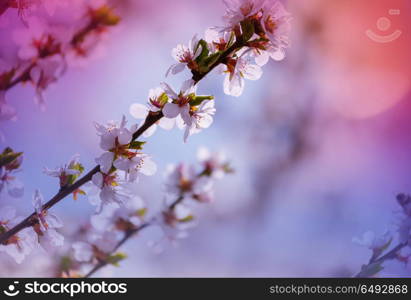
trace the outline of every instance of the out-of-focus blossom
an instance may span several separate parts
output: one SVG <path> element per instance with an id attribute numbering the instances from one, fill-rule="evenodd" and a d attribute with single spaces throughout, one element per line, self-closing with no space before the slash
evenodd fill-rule
<path id="1" fill-rule="evenodd" d="M 0 90 L 0 121 L 15 120 L 16 120 L 16 109 L 7 103 L 5 97 L 5 91 Z"/>
<path id="2" fill-rule="evenodd" d="M 25 257 L 31 253 L 33 249 L 36 245 L 36 239 L 35 234 L 32 228 L 27 228 L 22 230 L 18 233 L 9 238 L 5 243 L 0 245 L 0 251 L 7 253 L 10 256 L 19 264 L 23 261 Z M 16 213 L 14 208 L 10 207 L 4 207 L 0 209 L 0 233 L 4 233 L 12 228 L 17 225 L 20 220 L 21 219 L 16 217 Z"/>
<path id="3" fill-rule="evenodd" d="M 13 38 L 15 42 L 19 47 L 18 55 L 20 59 L 24 60 L 35 59 L 41 59 L 61 53 L 61 41 L 57 40 L 56 37 L 57 35 L 52 32 L 53 27 L 49 26 L 40 19 L 35 17 L 31 17 L 27 19 L 27 27 L 20 29 L 16 29 L 13 33 Z"/>
<path id="4" fill-rule="evenodd" d="M 8 63 L 1 59 L 0 60 L 0 121 L 16 120 L 16 109 L 7 103 L 6 98 L 6 91 L 8 87 L 12 81 L 15 75 L 15 69 Z"/>
<path id="5" fill-rule="evenodd" d="M 392 239 L 392 237 L 391 233 L 387 231 L 383 235 L 379 236 L 377 236 L 374 232 L 370 231 L 366 231 L 361 238 L 353 238 L 353 242 L 361 246 L 367 247 L 367 248 L 371 250 L 375 253 L 381 253 L 390 243 Z"/>
<path id="6" fill-rule="evenodd" d="M 225 153 L 221 151 L 215 153 L 211 153 L 206 147 L 200 147 L 197 152 L 197 158 L 204 168 L 204 174 L 211 176 L 218 179 L 222 178 L 226 173 L 231 171 L 231 168 L 229 167 Z"/>
<path id="7" fill-rule="evenodd" d="M 187 227 L 183 224 L 185 224 L 193 220 L 193 216 L 191 211 L 189 207 L 183 204 L 180 203 L 176 205 L 171 209 L 165 209 L 162 214 L 164 225 L 174 228 L 179 227 L 180 230 L 183 229 L 180 225 L 183 225 L 182 227 Z"/>
<path id="8" fill-rule="evenodd" d="M 68 0 L 41 0 L 41 2 L 48 14 L 51 15 L 51 16 L 55 14 L 56 10 L 60 7 L 65 8 L 68 6 L 69 2 Z M 72 1 L 74 0 L 70 0 Z"/>
<path id="9" fill-rule="evenodd" d="M 39 222 L 34 226 L 34 230 L 37 234 L 40 242 L 47 250 L 55 247 L 62 246 L 64 242 L 64 238 L 61 234 L 57 232 L 56 228 L 60 228 L 64 225 L 59 218 L 48 210 L 43 210 L 44 199 L 40 192 L 36 190 L 33 197 L 33 204 L 36 214 L 37 218 Z"/>
<path id="10" fill-rule="evenodd" d="M 95 232 L 90 233 L 87 241 L 81 241 L 73 243 L 72 247 L 74 251 L 74 257 L 77 261 L 82 262 L 91 262 L 93 259 L 106 260 L 109 252 L 113 249 L 118 241 L 119 235 L 115 232 L 111 231 L 107 231 L 103 233 Z"/>
<path id="11" fill-rule="evenodd" d="M 290 20 L 291 19 L 289 13 L 285 9 L 281 2 L 277 1 L 266 1 L 263 11 L 262 21 L 265 33 L 269 40 L 269 43 L 265 46 L 266 50 L 260 55 L 266 55 L 270 56 L 273 60 L 282 60 L 285 56 L 284 49 L 289 46 L 289 42 Z"/>
<path id="12" fill-rule="evenodd" d="M 403 243 L 409 243 L 407 244 L 411 245 L 411 217 L 406 217 L 401 219 L 398 228 L 399 240 Z"/>
<path id="13" fill-rule="evenodd" d="M 24 187 L 22 182 L 16 178 L 14 174 L 19 171 L 19 169 L 22 163 L 23 157 L 22 153 L 15 152 L 10 148 L 6 148 L 0 155 L 1 160 L 0 169 L 0 193 L 5 187 L 9 195 L 13 197 L 18 198 L 22 196 L 24 192 Z"/>
<path id="14" fill-rule="evenodd" d="M 401 207 L 402 207 L 403 211 L 406 216 L 411 217 L 411 196 L 404 194 L 401 194 L 397 195 L 397 200 Z"/>
<path id="15" fill-rule="evenodd" d="M 139 196 L 134 195 L 123 205 L 119 206 L 115 204 L 107 205 L 100 214 L 93 215 L 91 219 L 91 223 L 96 230 L 102 232 L 110 230 L 117 230 L 125 232 L 137 228 L 141 223 L 144 216 L 146 210 L 145 205 L 143 201 Z"/>
<path id="16" fill-rule="evenodd" d="M 36 65 L 31 69 L 30 73 L 30 77 L 33 84 L 34 84 L 36 93 L 35 102 L 43 111 L 45 108 L 44 92 L 51 84 L 55 83 L 60 76 L 63 71 L 63 65 L 64 63 L 62 58 L 58 56 L 51 56 L 38 61 Z"/>
<path id="17" fill-rule="evenodd" d="M 200 41 L 196 35 L 189 41 L 188 46 L 181 44 L 177 45 L 177 47 L 172 50 L 172 56 L 178 63 L 174 64 L 167 70 L 166 75 L 167 77 L 170 73 L 175 74 L 180 73 L 187 66 L 191 70 L 197 70 L 198 66 L 195 60 L 201 52 L 201 47 L 198 42 Z"/>
<path id="18" fill-rule="evenodd" d="M 205 176 L 198 176 L 194 168 L 185 164 L 180 164 L 175 166 L 171 165 L 168 166 L 166 172 L 165 190 L 168 195 L 178 197 L 191 198 L 193 199 L 200 198 L 208 192 L 212 187 L 212 181 L 209 177 Z"/>

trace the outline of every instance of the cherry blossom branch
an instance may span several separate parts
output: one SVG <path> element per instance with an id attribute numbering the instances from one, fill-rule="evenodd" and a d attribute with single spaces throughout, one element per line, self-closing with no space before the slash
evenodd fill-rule
<path id="1" fill-rule="evenodd" d="M 80 187 L 91 180 L 99 192 L 98 198 L 93 204 L 98 204 L 97 215 L 100 215 L 104 205 L 112 203 L 126 205 L 131 199 L 126 186 L 136 181 L 139 173 L 149 176 L 153 174 L 156 168 L 149 156 L 139 151 L 144 143 L 137 140 L 146 130 L 165 117 L 184 130 L 184 142 L 189 136 L 211 126 L 215 112 L 213 96 L 196 94 L 197 83 L 218 66 L 222 64 L 225 68 L 224 92 L 229 95 L 240 96 L 244 87 L 244 79 L 256 80 L 262 75 L 261 66 L 267 62 L 269 57 L 280 61 L 284 56 L 283 49 L 288 46 L 287 37 L 289 16 L 279 2 L 269 3 L 262 2 L 257 6 L 233 7 L 227 3 L 226 17 L 229 25 L 220 31 L 207 29 L 204 39 L 198 40 L 195 35 L 187 47 L 180 44 L 173 51 L 173 55 L 177 62 L 170 67 L 166 75 L 170 73 L 175 74 L 187 67 L 192 73 L 191 79 L 184 82 L 179 92 L 175 92 L 167 83 L 163 82 L 160 88 L 149 91 L 148 107 L 135 106 L 132 115 L 138 119 L 144 119 L 144 124 L 137 129 L 136 125 L 129 129 L 125 127 L 126 121 L 124 116 L 120 124 L 110 122 L 107 126 L 96 124 L 97 133 L 101 137 L 100 146 L 104 151 L 95 161 L 99 164 L 78 180 L 84 168 L 75 158 L 67 166 L 54 170 L 45 170 L 46 174 L 60 178 L 60 188 L 59 192 L 45 204 L 39 191 L 35 191 L 34 202 L 35 212 L 10 229 L 6 226 L 1 226 L 0 243 L 14 247 L 13 251 L 22 257 L 18 252 L 20 236 L 15 235 L 25 228 L 32 227 L 38 238 L 50 239 L 56 245 L 62 245 L 63 238 L 54 229 L 63 226 L 60 220 L 49 212 L 50 208 L 72 193 L 75 198 L 78 192 L 84 194 Z M 204 171 L 195 179 L 187 180 L 193 173 L 184 169 L 183 165 L 173 171 L 172 181 L 179 177 L 178 182 L 172 182 L 170 193 L 179 196 L 161 215 L 163 223 L 175 229 L 183 229 L 184 223 L 192 221 L 193 215 L 181 216 L 185 209 L 183 204 L 178 205 L 187 197 L 199 202 L 210 202 L 213 196 L 206 190 L 208 185 L 203 179 L 211 176 L 211 172 L 216 162 L 211 160 L 206 163 Z M 113 224 L 124 233 L 121 240 L 117 243 L 119 236 L 108 245 L 116 244 L 113 248 L 105 246 L 100 248 L 92 243 L 79 242 L 72 248 L 85 250 L 84 254 L 75 255 L 78 261 L 90 262 L 93 256 L 99 263 L 88 273 L 88 277 L 107 263 L 114 263 L 122 257 L 108 257 L 106 251 L 115 250 L 123 244 L 134 234 L 152 223 L 154 219 L 139 226 L 140 222 Z M 90 10 L 91 23 L 72 38 L 71 43 L 74 48 L 90 30 L 98 30 L 107 25 L 115 25 L 118 21 L 118 17 L 112 14 L 108 7 L 104 6 L 96 10 Z M 59 54 L 65 59 L 59 45 L 52 37 L 48 36 L 47 43 L 37 50 L 39 59 L 50 55 Z M 3 89 L 11 80 L 11 87 L 23 80 L 31 80 L 31 69 L 37 66 L 33 59 L 34 66 L 29 66 L 25 72 L 13 81 L 14 69 L 4 75 Z M 12 227 L 15 223 L 9 222 L 14 213 L 10 212 L 2 222 Z M 44 89 L 51 81 L 38 83 L 38 89 Z M 220 165 L 222 172 L 229 172 L 228 165 Z M 103 236 L 99 240 L 104 244 Z M 167 126 L 160 122 L 160 127 Z M 176 187 L 180 192 L 175 194 Z M 91 192 L 88 197 L 94 197 Z M 82 52 L 81 46 L 78 50 Z"/>
<path id="2" fill-rule="evenodd" d="M 108 255 L 112 255 L 126 242 L 136 234 L 145 228 L 151 225 L 151 222 L 146 222 L 148 223 L 144 223 L 135 229 L 127 231 L 124 236 L 117 244 L 113 249 Z M 88 278 L 98 271 L 102 268 L 109 264 L 106 260 L 100 260 L 84 277 L 84 278 Z"/>
<path id="3" fill-rule="evenodd" d="M 63 188 L 52 198 L 48 202 L 43 205 L 42 209 L 47 210 L 78 189 L 83 185 L 91 180 L 92 176 L 100 171 L 99 166 L 95 166 L 92 170 L 71 185 Z M 211 65 L 208 71 L 201 73 L 193 73 L 192 79 L 197 83 L 209 73 L 217 66 L 225 61 L 233 52 L 237 51 L 243 47 L 245 43 L 239 42 L 235 42 L 232 46 L 225 50 L 212 66 Z M 17 225 L 6 232 L 0 235 L 0 244 L 4 243 L 11 237 L 25 228 L 30 227 L 38 223 L 35 212 L 34 212 Z M 149 128 L 163 117 L 163 113 L 161 111 L 154 113 L 149 113 L 143 124 L 133 135 L 133 140 L 135 140 L 139 137 Z"/>
<path id="4" fill-rule="evenodd" d="M 63 199 L 78 189 L 83 185 L 91 180 L 92 176 L 100 170 L 99 166 L 96 166 L 85 175 L 79 179 L 73 184 L 63 188 L 52 198 L 48 202 L 43 205 L 42 210 L 48 210 Z M 0 244 L 4 244 L 8 239 L 19 232 L 24 229 L 32 226 L 39 222 L 36 216 L 36 212 L 33 213 L 11 229 L 0 235 Z M 134 140 L 141 136 L 144 132 L 146 130 L 158 121 L 162 116 L 161 112 L 155 115 L 149 115 L 144 123 L 133 135 L 133 140 Z"/>

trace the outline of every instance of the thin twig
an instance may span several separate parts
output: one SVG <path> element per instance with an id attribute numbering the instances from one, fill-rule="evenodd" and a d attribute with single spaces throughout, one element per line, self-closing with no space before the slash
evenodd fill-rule
<path id="1" fill-rule="evenodd" d="M 150 222 L 146 222 L 141 225 L 135 229 L 127 231 L 124 236 L 116 245 L 111 252 L 107 254 L 108 256 L 112 255 L 128 240 L 140 231 L 145 228 L 153 224 Z M 94 274 L 96 272 L 108 264 L 109 263 L 105 260 L 100 260 L 84 277 L 84 278 L 88 278 Z"/>

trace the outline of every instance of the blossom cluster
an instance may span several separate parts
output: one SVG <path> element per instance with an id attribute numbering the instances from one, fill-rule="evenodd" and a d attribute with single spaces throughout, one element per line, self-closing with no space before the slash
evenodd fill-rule
<path id="1" fill-rule="evenodd" d="M 162 210 L 161 217 L 156 220 L 163 230 L 165 239 L 173 242 L 186 236 L 186 230 L 195 224 L 195 218 L 191 211 L 191 203 L 210 203 L 214 201 L 214 182 L 219 179 L 223 178 L 225 174 L 233 172 L 224 153 L 222 152 L 211 153 L 207 148 L 202 147 L 198 149 L 197 156 L 200 166 L 200 168 L 183 163 L 176 165 L 169 165 L 166 171 L 165 190 L 164 209 Z"/>
<path id="2" fill-rule="evenodd" d="M 240 96 L 244 87 L 244 78 L 254 80 L 261 76 L 261 68 L 269 59 L 280 60 L 284 57 L 284 48 L 288 46 L 289 16 L 279 1 L 263 0 L 226 0 L 225 26 L 210 28 L 206 31 L 203 39 L 193 38 L 188 46 L 178 45 L 171 53 L 178 62 L 170 67 L 166 74 L 176 74 L 187 68 L 191 73 L 191 78 L 183 82 L 178 91 L 164 81 L 160 86 L 149 91 L 147 105 L 136 103 L 130 107 L 130 114 L 143 122 L 128 127 L 124 115 L 120 122 L 111 121 L 106 124 L 94 123 L 103 153 L 96 158 L 97 167 L 78 180 L 84 169 L 76 156 L 65 165 L 53 170 L 45 169 L 46 174 L 59 179 L 60 190 L 57 195 L 60 200 L 72 192 L 76 200 L 78 194 L 87 194 L 89 202 L 97 207 L 91 221 L 92 229 L 83 240 L 73 244 L 74 258 L 81 264 L 116 264 L 126 256 L 115 251 L 124 241 L 144 227 L 155 224 L 161 227 L 167 240 L 173 241 L 184 236 L 186 229 L 196 222 L 189 205 L 193 203 L 210 203 L 213 199 L 213 186 L 215 180 L 232 171 L 223 155 L 210 153 L 202 148 L 199 152 L 201 170 L 186 164 L 168 167 L 166 174 L 164 208 L 159 213 L 147 218 L 146 204 L 137 195 L 139 175 L 152 176 L 158 168 L 149 155 L 143 152 L 145 142 L 137 140 L 140 136 L 147 137 L 153 134 L 157 126 L 166 129 L 177 127 L 184 130 L 184 142 L 191 136 L 211 126 L 216 109 L 213 95 L 197 95 L 197 83 L 213 70 L 225 73 L 224 90 L 227 95 Z M 107 26 L 116 25 L 119 19 L 106 4 L 94 7 L 90 4 L 87 11 L 87 21 L 82 29 L 71 34 L 57 36 L 51 27 L 43 26 L 39 20 L 26 18 L 24 22 L 31 23 L 27 31 L 14 33 L 15 40 L 21 46 L 18 54 L 24 63 L 22 68 L 13 67 L 0 72 L 0 111 L 6 111 L 10 115 L 11 108 L 5 104 L 4 93 L 18 82 L 32 82 L 36 88 L 39 104 L 43 103 L 42 93 L 47 86 L 56 80 L 71 56 L 85 55 L 96 43 L 90 36 L 99 36 Z M 6 240 L 0 248 L 10 254 L 19 262 L 37 245 L 45 247 L 62 245 L 64 239 L 58 231 L 62 224 L 58 217 L 49 212 L 49 202 L 45 203 L 39 191 L 35 191 L 33 200 L 34 212 L 29 221 L 29 225 Z M 11 230 L 18 220 L 13 210 L 2 210 L 5 214 L 0 216 L 0 234 Z"/>
<path id="3" fill-rule="evenodd" d="M 216 179 L 220 179 L 227 173 L 232 172 L 223 153 L 210 153 L 205 147 L 198 150 L 199 168 L 182 163 L 178 165 L 171 165 L 166 169 L 164 188 L 165 195 L 164 208 L 159 212 L 150 216 L 145 202 L 135 193 L 130 194 L 126 202 L 109 202 L 102 209 L 91 217 L 91 224 L 81 240 L 73 243 L 72 268 L 64 270 L 65 274 L 78 274 L 79 269 L 101 262 L 116 265 L 121 260 L 127 257 L 124 253 L 116 252 L 119 244 L 125 237 L 129 237 L 146 226 L 159 226 L 164 234 L 157 244 L 165 240 L 174 242 L 179 238 L 186 237 L 186 229 L 194 224 L 194 217 L 190 208 L 190 202 L 209 203 L 213 201 L 213 184 Z"/>
<path id="4" fill-rule="evenodd" d="M 203 40 L 194 35 L 187 46 L 181 44 L 172 50 L 172 56 L 177 62 L 170 67 L 166 74 L 176 74 L 182 71 L 187 67 L 194 75 L 194 79 L 199 78 L 213 67 L 215 63 L 224 52 L 230 49 L 234 50 L 229 56 L 225 57 L 218 69 L 221 73 L 226 74 L 224 82 L 224 92 L 229 95 L 240 96 L 244 88 L 244 79 L 255 80 L 259 79 L 262 74 L 261 66 L 265 65 L 270 58 L 278 61 L 285 57 L 284 50 L 289 44 L 288 36 L 290 16 L 279 1 L 265 0 L 229 0 L 224 2 L 226 6 L 225 26 L 206 29 Z"/>
<path id="5" fill-rule="evenodd" d="M 396 198 L 401 210 L 396 230 L 392 232 L 388 230 L 381 235 L 376 235 L 374 232 L 370 231 L 365 232 L 361 238 L 354 238 L 353 242 L 365 247 L 372 251 L 372 254 L 368 264 L 362 266 L 361 271 L 358 276 L 361 277 L 366 277 L 373 276 L 383 269 L 386 260 L 396 260 L 402 263 L 409 268 L 411 267 L 411 196 L 404 194 L 398 194 Z M 394 247 L 390 250 L 389 249 L 395 239 L 398 243 L 398 246 Z"/>
<path id="6" fill-rule="evenodd" d="M 34 212 L 31 218 L 33 225 L 13 235 L 4 243 L 0 245 L 0 251 L 4 252 L 10 255 L 17 263 L 21 263 L 26 256 L 31 253 L 33 249 L 39 247 L 48 251 L 56 247 L 62 246 L 64 242 L 64 237 L 57 230 L 63 226 L 62 220 L 46 208 L 44 199 L 40 191 L 35 190 L 32 203 Z M 60 183 L 60 188 L 63 188 L 74 183 L 84 170 L 83 166 L 78 161 L 79 157 L 75 156 L 65 165 L 53 170 L 45 168 L 44 172 L 48 175 L 58 178 Z M 0 233 L 5 233 L 19 223 L 23 219 L 17 215 L 14 208 L 6 206 L 0 209 Z M 21 165 L 21 153 L 14 153 L 11 149 L 7 148 L 0 157 L 0 161 L 10 161 L 4 168 L 8 172 L 15 170 Z M 8 185 L 9 194 L 14 196 L 17 194 L 16 190 L 22 190 L 21 186 L 11 188 L 9 182 L 14 179 L 8 174 L 6 185 Z M 78 193 L 85 193 L 79 189 L 72 192 L 75 199 Z"/>
<path id="7" fill-rule="evenodd" d="M 136 103 L 130 107 L 130 113 L 137 119 L 145 119 L 148 115 L 162 113 L 166 119 L 158 122 L 159 127 L 169 130 L 175 126 L 184 130 L 184 141 L 186 142 L 189 136 L 209 127 L 213 121 L 213 117 L 216 111 L 213 97 L 208 95 L 196 95 L 198 81 L 215 68 L 218 72 L 226 74 L 224 82 L 224 92 L 229 95 L 240 96 L 244 89 L 244 79 L 256 80 L 260 78 L 262 74 L 261 66 L 267 63 L 270 57 L 275 60 L 280 60 L 284 58 L 284 49 L 289 45 L 288 36 L 290 16 L 279 1 L 230 0 L 225 2 L 227 8 L 224 18 L 226 24 L 222 27 L 216 27 L 207 29 L 202 40 L 196 35 L 189 41 L 188 46 L 180 44 L 172 50 L 172 55 L 176 62 L 167 70 L 166 75 L 179 73 L 186 69 L 191 70 L 192 78 L 184 82 L 179 90 L 175 90 L 168 84 L 163 82 L 160 87 L 150 90 L 148 105 Z M 144 134 L 149 137 L 155 130 L 155 126 Z"/>
<path id="8" fill-rule="evenodd" d="M 113 121 L 104 125 L 96 123 L 95 125 L 100 139 L 100 147 L 104 152 L 95 160 L 99 166 L 99 172 L 93 175 L 92 180 L 93 185 L 90 187 L 89 198 L 92 204 L 97 206 L 97 211 L 101 211 L 105 205 L 112 203 L 124 204 L 133 196 L 132 192 L 138 179 L 141 174 L 148 176 L 154 175 L 157 169 L 156 165 L 152 160 L 150 156 L 142 152 L 144 142 L 135 141 L 132 134 L 138 129 L 136 124 L 127 129 L 125 115 L 119 123 Z"/>
<path id="9" fill-rule="evenodd" d="M 29 1 L 25 0 L 17 0 L 15 1 L 6 1 L 8 6 L 0 9 L 0 24 L 5 27 L 7 8 L 17 8 L 21 13 L 29 10 L 22 21 L 23 27 L 15 29 L 9 28 L 12 33 L 12 38 L 17 47 L 17 57 L 15 63 L 8 63 L 1 58 L 4 53 L 0 53 L 0 120 L 12 120 L 16 118 L 16 110 L 6 100 L 6 92 L 18 83 L 31 83 L 35 90 L 35 101 L 43 110 L 45 106 L 44 92 L 50 85 L 56 82 L 69 66 L 84 64 L 91 56 L 96 54 L 101 46 L 100 42 L 104 37 L 109 27 L 116 25 L 120 19 L 103 0 L 84 1 L 48 0 Z M 60 22 L 55 25 L 52 18 L 48 19 L 43 17 L 41 8 L 52 16 L 59 6 L 65 13 L 70 12 L 71 21 L 64 25 Z M 3 41 L 8 44 L 11 41 Z"/>

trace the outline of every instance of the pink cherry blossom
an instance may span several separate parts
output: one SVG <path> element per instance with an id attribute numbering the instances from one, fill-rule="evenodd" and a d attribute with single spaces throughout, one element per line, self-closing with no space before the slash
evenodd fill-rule
<path id="1" fill-rule="evenodd" d="M 228 61 L 223 72 L 227 74 L 224 81 L 224 93 L 231 96 L 239 97 L 242 93 L 244 89 L 244 79 L 254 80 L 258 80 L 262 75 L 262 71 L 261 67 L 257 65 L 252 63 L 249 58 L 245 55 L 237 58 L 233 58 Z"/>

